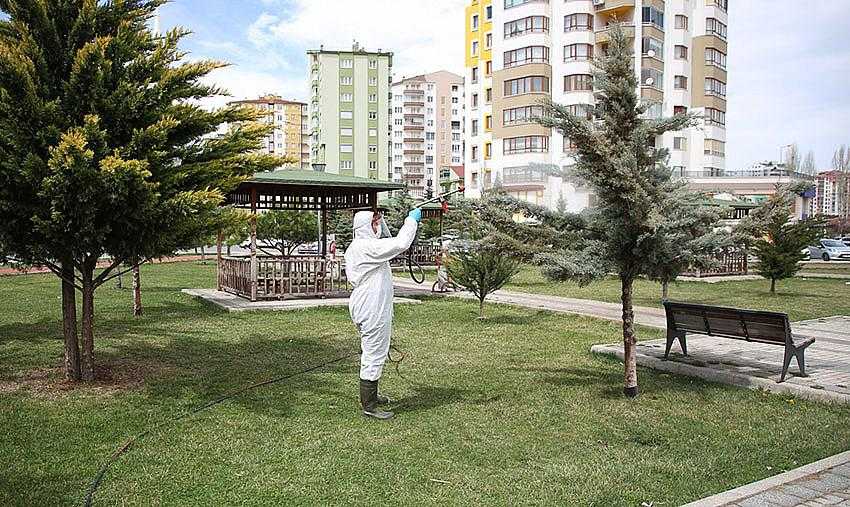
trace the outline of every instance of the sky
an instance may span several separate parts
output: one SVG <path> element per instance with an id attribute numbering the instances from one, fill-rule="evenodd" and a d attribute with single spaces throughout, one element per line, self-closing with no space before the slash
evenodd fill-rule
<path id="1" fill-rule="evenodd" d="M 160 21 L 163 29 L 180 24 L 193 32 L 182 45 L 193 58 L 212 58 L 233 64 L 212 74 L 211 81 L 229 90 L 232 97 L 220 97 L 210 103 L 219 106 L 232 99 L 253 98 L 268 92 L 299 100 L 308 99 L 306 50 L 323 46 L 327 49 L 349 49 L 354 39 L 369 50 L 393 51 L 395 79 L 440 70 L 463 73 L 464 8 L 468 0 L 174 0 L 162 8 Z M 730 0 L 727 105 L 727 169 L 747 167 L 757 160 L 778 160 L 782 146 L 797 142 L 803 154 L 813 149 L 819 170 L 828 170 L 836 146 L 850 143 L 850 31 L 847 27 L 850 0 Z"/>

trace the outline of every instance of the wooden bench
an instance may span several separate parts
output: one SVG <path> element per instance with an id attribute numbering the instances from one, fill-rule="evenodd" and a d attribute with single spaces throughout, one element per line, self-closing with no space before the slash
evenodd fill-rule
<path id="1" fill-rule="evenodd" d="M 688 333 L 700 334 L 784 346 L 785 354 L 780 382 L 784 381 L 792 358 L 796 357 L 801 376 L 806 376 L 804 354 L 805 349 L 816 340 L 812 337 L 799 337 L 792 334 L 787 314 L 774 312 L 758 311 L 667 301 L 663 301 L 667 322 L 667 338 L 664 358 L 667 359 L 674 341 L 678 339 L 684 355 L 688 356 L 686 337 Z"/>

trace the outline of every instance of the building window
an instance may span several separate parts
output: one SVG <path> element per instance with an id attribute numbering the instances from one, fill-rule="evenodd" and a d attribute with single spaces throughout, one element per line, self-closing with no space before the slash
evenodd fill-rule
<path id="1" fill-rule="evenodd" d="M 524 137 L 508 138 L 504 139 L 503 144 L 503 152 L 505 155 L 526 153 L 544 153 L 548 152 L 549 146 L 549 136 L 522 136 Z"/>
<path id="2" fill-rule="evenodd" d="M 378 64 L 377 60 L 376 60 L 372 59 L 374 60 L 369 60 L 369 68 L 372 69 L 377 69 L 378 65 L 376 64 Z"/>
<path id="3" fill-rule="evenodd" d="M 471 48 L 471 54 L 473 57 L 478 55 L 478 47 L 479 43 L 476 39 L 476 41 L 472 41 Z"/>
<path id="4" fill-rule="evenodd" d="M 352 102 L 353 100 L 353 95 L 350 93 L 342 93 L 340 97 L 340 101 L 343 102 Z"/>
<path id="5" fill-rule="evenodd" d="M 485 115 L 484 122 L 485 126 L 485 130 L 488 131 L 492 130 L 492 115 Z"/>
<path id="6" fill-rule="evenodd" d="M 674 58 L 682 60 L 688 60 L 688 47 L 683 45 L 676 45 L 674 48 Z"/>
<path id="7" fill-rule="evenodd" d="M 368 119 L 371 120 L 377 120 L 377 112 L 372 111 L 368 113 Z"/>
<path id="8" fill-rule="evenodd" d="M 349 128 L 341 128 L 340 131 L 340 136 L 353 136 L 353 129 Z"/>
<path id="9" fill-rule="evenodd" d="M 531 123 L 535 120 L 533 119 L 542 117 L 543 113 L 543 106 L 524 106 L 522 107 L 512 108 L 503 110 L 503 126 L 511 126 Z"/>
<path id="10" fill-rule="evenodd" d="M 657 39 L 652 37 L 642 37 L 642 51 L 643 55 L 658 59 L 659 60 L 663 60 L 664 51 L 663 46 L 663 41 Z"/>
<path id="11" fill-rule="evenodd" d="M 492 102 L 492 88 L 487 88 L 485 91 L 485 101 L 488 105 L 489 104 Z"/>
<path id="12" fill-rule="evenodd" d="M 377 94 L 369 94 L 368 100 L 370 103 L 374 103 L 377 102 Z"/>
<path id="13" fill-rule="evenodd" d="M 717 109 L 711 108 L 705 108 L 705 120 L 707 125 L 719 126 L 720 127 L 725 127 L 725 112 Z"/>
<path id="14" fill-rule="evenodd" d="M 368 133 L 369 137 L 377 137 L 377 129 L 369 129 Z"/>
<path id="15" fill-rule="evenodd" d="M 471 72 L 471 82 L 474 84 L 478 82 L 478 67 L 472 67 Z"/>
<path id="16" fill-rule="evenodd" d="M 578 149 L 578 145 L 574 142 L 565 136 L 563 138 L 563 152 L 566 153 L 570 153 L 575 151 Z"/>
<path id="17" fill-rule="evenodd" d="M 473 119 L 471 123 L 471 135 L 473 136 L 477 136 L 478 134 L 478 130 L 479 122 L 477 119 Z"/>
<path id="18" fill-rule="evenodd" d="M 531 46 L 504 52 L 504 68 L 509 68 L 531 63 L 549 63 L 549 48 L 545 46 Z"/>
<path id="19" fill-rule="evenodd" d="M 477 30 L 479 26 L 479 16 L 475 13 L 472 17 L 471 26 L 472 24 L 472 30 Z"/>
<path id="20" fill-rule="evenodd" d="M 377 86 L 378 82 L 377 81 L 377 77 L 373 76 L 371 77 L 369 77 L 369 86 Z"/>
<path id="21" fill-rule="evenodd" d="M 487 20 L 491 20 L 492 18 L 492 6 L 487 6 L 485 10 L 486 21 Z"/>
<path id="22" fill-rule="evenodd" d="M 344 160 L 340 161 L 340 168 L 342 169 L 351 170 L 353 167 L 353 161 L 351 160 Z"/>
<path id="23" fill-rule="evenodd" d="M 586 74 L 574 74 L 572 75 L 568 75 L 564 77 L 564 92 L 585 91 L 593 91 L 593 79 L 592 75 Z"/>
<path id="24" fill-rule="evenodd" d="M 485 47 L 488 49 L 492 48 L 492 33 L 487 33 L 485 36 Z"/>
<path id="25" fill-rule="evenodd" d="M 673 115 L 687 114 L 687 110 L 688 111 L 686 106 L 676 105 L 678 106 L 674 106 L 673 111 Z"/>
<path id="26" fill-rule="evenodd" d="M 504 97 L 533 93 L 546 93 L 550 92 L 550 87 L 549 78 L 544 76 L 530 76 L 504 81 Z"/>
<path id="27" fill-rule="evenodd" d="M 477 93 L 473 93 L 471 96 L 471 106 L 474 108 L 478 107 L 478 95 Z"/>
<path id="28" fill-rule="evenodd" d="M 664 13 L 656 8 L 651 6 L 647 7 L 642 7 L 642 22 L 645 24 L 650 24 L 655 26 L 661 30 L 664 30 Z"/>
<path id="29" fill-rule="evenodd" d="M 593 29 L 593 14 L 577 13 L 575 14 L 567 15 L 564 19 L 564 32 L 577 31 L 589 31 Z"/>
<path id="30" fill-rule="evenodd" d="M 705 53 L 705 61 L 706 65 L 712 65 L 718 67 L 722 69 L 726 69 L 726 61 L 727 55 L 718 50 L 714 48 L 706 48 Z"/>
<path id="31" fill-rule="evenodd" d="M 675 15 L 674 21 L 674 25 L 676 29 L 688 30 L 688 17 L 684 15 Z"/>
<path id="32" fill-rule="evenodd" d="M 688 79 L 686 76 L 676 75 L 674 78 L 674 89 L 687 90 L 688 86 L 687 83 Z"/>
<path id="33" fill-rule="evenodd" d="M 673 142 L 673 149 L 676 150 L 686 150 L 687 148 L 687 139 L 684 137 L 674 137 Z"/>
<path id="34" fill-rule="evenodd" d="M 492 62 L 493 61 L 489 60 L 485 62 L 485 75 L 489 76 L 490 75 L 492 74 Z"/>
<path id="35" fill-rule="evenodd" d="M 577 43 L 564 46 L 564 61 L 578 61 L 589 60 L 593 58 L 593 44 Z"/>
<path id="36" fill-rule="evenodd" d="M 566 106 L 566 108 L 570 114 L 590 120 L 593 118 L 594 111 L 595 107 L 591 104 L 574 104 L 572 105 Z"/>
<path id="37" fill-rule="evenodd" d="M 715 96 L 725 98 L 726 94 L 726 83 L 723 82 L 714 78 L 705 78 L 705 96 Z"/>
<path id="38" fill-rule="evenodd" d="M 548 3 L 550 0 L 504 0 L 504 8 L 507 9 L 518 6 L 528 3 L 535 2 L 539 2 Z"/>
<path id="39" fill-rule="evenodd" d="M 345 153 L 352 153 L 353 151 L 353 145 L 349 144 L 341 144 L 340 147 L 340 152 Z"/>
<path id="40" fill-rule="evenodd" d="M 641 85 L 643 86 L 652 87 L 661 90 L 663 86 L 663 73 L 657 69 L 651 68 L 641 68 Z"/>
<path id="41" fill-rule="evenodd" d="M 374 170 L 377 169 L 377 161 L 369 161 L 368 164 L 368 166 L 370 170 Z"/>
<path id="42" fill-rule="evenodd" d="M 478 146 L 472 146 L 471 155 L 471 161 L 476 162 L 478 161 Z"/>
<path id="43" fill-rule="evenodd" d="M 714 18 L 706 18 L 706 31 L 707 35 L 714 35 L 722 39 L 726 40 L 727 36 L 727 25 Z"/>
<path id="44" fill-rule="evenodd" d="M 719 140 L 709 139 L 705 139 L 704 144 L 704 154 L 721 158 L 725 158 L 725 142 Z"/>
<path id="45" fill-rule="evenodd" d="M 484 148 L 484 153 L 485 159 L 491 159 L 492 155 L 492 143 L 487 142 L 489 143 L 485 143 Z"/>
<path id="46" fill-rule="evenodd" d="M 714 0 L 713 2 L 716 7 L 724 11 L 724 12 L 728 11 L 728 0 Z"/>
<path id="47" fill-rule="evenodd" d="M 353 83 L 353 78 L 350 76 L 342 76 L 340 79 L 340 84 L 343 85 L 352 85 Z"/>
<path id="48" fill-rule="evenodd" d="M 347 120 L 353 119 L 353 112 L 351 111 L 340 111 L 340 119 Z"/>
<path id="49" fill-rule="evenodd" d="M 369 145 L 368 149 L 369 153 L 377 153 L 377 145 Z"/>
<path id="50" fill-rule="evenodd" d="M 549 18 L 544 16 L 530 16 L 528 17 L 508 22 L 504 24 L 504 38 L 506 39 L 532 33 L 549 33 Z"/>

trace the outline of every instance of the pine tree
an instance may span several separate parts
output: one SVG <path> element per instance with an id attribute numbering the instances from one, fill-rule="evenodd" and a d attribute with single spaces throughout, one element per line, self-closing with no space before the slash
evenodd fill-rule
<path id="1" fill-rule="evenodd" d="M 519 263 L 517 259 L 507 255 L 498 247 L 484 240 L 479 242 L 461 242 L 452 245 L 451 253 L 446 266 L 449 275 L 453 281 L 473 293 L 479 302 L 479 319 L 484 319 L 484 304 L 487 296 L 503 287 L 519 270 Z"/>
<path id="2" fill-rule="evenodd" d="M 270 128 L 255 121 L 258 113 L 235 107 L 206 112 L 197 101 L 224 91 L 200 80 L 224 64 L 212 61 L 188 61 L 178 45 L 189 32 L 180 27 L 160 35 L 148 30 L 149 21 L 164 0 L 69 0 L 45 1 L 3 0 L 0 4 L 0 168 L 0 254 L 27 264 L 47 266 L 61 279 L 66 376 L 70 379 L 93 380 L 95 369 L 93 321 L 95 290 L 122 270 L 123 263 L 136 264 L 186 248 L 216 228 L 217 209 L 225 193 L 250 174 L 280 165 L 281 159 L 253 153 Z M 81 351 L 77 336 L 76 290 L 82 294 Z M 219 126 L 226 123 L 242 125 L 217 136 Z M 96 264 L 104 256 L 110 262 L 100 270 Z"/>
<path id="3" fill-rule="evenodd" d="M 654 148 L 656 138 L 666 132 L 681 130 L 695 124 L 695 117 L 687 114 L 655 119 L 646 118 L 647 104 L 641 102 L 637 94 L 638 82 L 634 67 L 633 43 L 625 36 L 621 23 L 614 23 L 610 31 L 611 39 L 607 54 L 595 61 L 594 79 L 597 96 L 596 121 L 571 114 L 567 107 L 547 102 L 545 115 L 540 121 L 544 126 L 553 127 L 577 145 L 577 163 L 573 171 L 598 197 L 598 206 L 587 218 L 589 235 L 581 251 L 567 251 L 546 256 L 544 274 L 555 279 L 573 279 L 583 284 L 612 272 L 617 273 L 621 287 L 625 374 L 625 395 L 632 397 L 638 395 L 633 302 L 633 286 L 635 278 L 652 272 L 654 254 L 664 242 L 661 230 L 668 217 L 664 216 L 665 202 L 670 199 L 671 173 L 662 163 L 668 155 L 666 150 Z"/>

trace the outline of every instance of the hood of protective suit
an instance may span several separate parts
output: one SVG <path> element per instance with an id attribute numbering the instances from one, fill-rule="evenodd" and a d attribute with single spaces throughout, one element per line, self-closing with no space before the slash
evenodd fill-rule
<path id="1" fill-rule="evenodd" d="M 372 211 L 360 211 L 355 214 L 353 222 L 354 239 L 377 239 L 378 237 L 374 231 L 372 225 L 372 221 L 374 214 Z"/>

